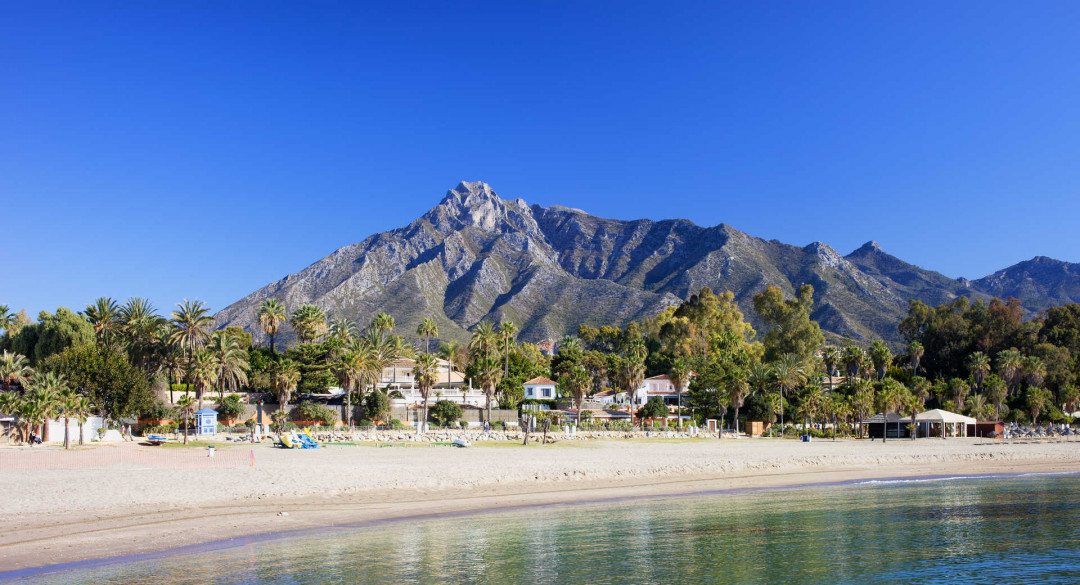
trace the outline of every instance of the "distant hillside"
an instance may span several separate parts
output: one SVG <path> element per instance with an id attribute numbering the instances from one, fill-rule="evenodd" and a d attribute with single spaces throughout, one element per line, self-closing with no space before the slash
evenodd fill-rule
<path id="1" fill-rule="evenodd" d="M 747 317 L 753 320 L 752 296 L 772 284 L 791 294 L 803 283 L 811 283 L 816 290 L 814 316 L 828 332 L 860 339 L 875 337 L 897 340 L 896 326 L 912 298 L 936 305 L 962 295 L 978 298 L 1014 295 L 1035 309 L 1080 299 L 1076 266 L 1040 257 L 970 283 L 904 263 L 870 242 L 845 257 L 821 242 L 799 247 L 754 237 L 726 225 L 702 227 L 686 220 L 611 220 L 562 206 L 529 206 L 522 199 L 502 200 L 487 184 L 463 182 L 448 192 L 442 202 L 412 223 L 342 248 L 305 269 L 253 292 L 215 315 L 217 326 L 240 325 L 260 338 L 256 312 L 263 298 L 279 298 L 292 310 L 304 303 L 314 303 L 335 317 L 344 316 L 365 324 L 379 310 L 395 315 L 399 330 L 410 334 L 423 317 L 435 317 L 442 338 L 462 338 L 480 321 L 515 321 L 524 340 L 554 339 L 576 330 L 578 324 L 620 324 L 649 317 L 705 286 L 734 292 Z"/>

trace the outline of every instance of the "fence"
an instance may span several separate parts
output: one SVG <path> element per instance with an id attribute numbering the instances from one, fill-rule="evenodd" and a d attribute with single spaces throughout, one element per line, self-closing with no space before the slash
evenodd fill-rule
<path id="1" fill-rule="evenodd" d="M 208 448 L 179 448 L 153 447 L 129 444 L 118 446 L 104 446 L 66 450 L 49 447 L 25 448 L 14 450 L 0 450 L 0 471 L 84 469 L 115 467 L 126 468 L 172 468 L 181 469 L 254 467 L 255 461 L 254 451 L 249 447 L 231 447 L 215 448 L 212 457 Z"/>

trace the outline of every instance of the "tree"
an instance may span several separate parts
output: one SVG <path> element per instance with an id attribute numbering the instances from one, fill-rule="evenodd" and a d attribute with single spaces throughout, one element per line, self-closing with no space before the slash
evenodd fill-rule
<path id="1" fill-rule="evenodd" d="M 79 446 L 84 445 L 85 441 L 84 433 L 86 424 L 92 412 L 93 405 L 90 399 L 86 396 L 76 395 L 70 406 L 71 414 L 79 423 Z"/>
<path id="2" fill-rule="evenodd" d="M 199 409 L 203 409 L 203 399 L 205 391 L 210 387 L 210 383 L 217 378 L 217 366 L 213 356 L 208 350 L 199 350 L 194 355 L 190 361 L 188 367 L 187 376 L 194 387 Z"/>
<path id="3" fill-rule="evenodd" d="M 181 396 L 176 404 L 179 415 L 183 418 L 184 424 L 184 444 L 186 445 L 188 441 L 188 431 L 190 418 L 193 414 L 195 410 L 195 399 L 189 395 Z"/>
<path id="4" fill-rule="evenodd" d="M 764 337 L 763 342 L 766 361 L 778 360 L 783 354 L 794 354 L 801 363 L 808 362 L 824 343 L 824 337 L 817 322 L 809 318 L 813 307 L 813 286 L 804 283 L 799 289 L 795 298 L 786 300 L 778 287 L 771 286 L 753 297 L 754 310 L 765 324 L 771 327 Z"/>
<path id="5" fill-rule="evenodd" d="M 92 345 L 71 347 L 45 361 L 40 369 L 62 375 L 71 387 L 89 398 L 105 418 L 111 421 L 118 421 L 137 415 L 154 404 L 154 396 L 147 379 L 141 370 L 131 365 L 123 353 L 113 348 Z"/>
<path id="6" fill-rule="evenodd" d="M 5 391 L 10 391 L 16 383 L 22 385 L 26 378 L 33 374 L 33 369 L 29 366 L 29 362 L 23 355 L 14 353 L 4 350 L 0 356 L 0 382 L 4 387 Z"/>
<path id="7" fill-rule="evenodd" d="M 583 403 L 590 385 L 590 378 L 584 367 L 580 366 L 575 366 L 571 371 L 562 375 L 559 379 L 561 387 L 571 395 L 577 410 L 579 424 L 580 421 Z"/>
<path id="8" fill-rule="evenodd" d="M 219 400 L 224 398 L 224 393 L 227 388 L 235 392 L 248 383 L 247 372 L 249 368 L 247 351 L 241 348 L 237 338 L 226 331 L 216 331 L 211 335 L 208 349 L 213 359 L 216 380 L 218 385 Z"/>
<path id="9" fill-rule="evenodd" d="M 841 352 L 841 362 L 843 363 L 848 379 L 848 383 L 852 383 L 858 378 L 862 368 L 863 363 L 866 361 L 867 357 L 864 351 L 857 346 L 850 344 L 844 346 Z"/>
<path id="10" fill-rule="evenodd" d="M 1027 389 L 1026 398 L 1027 406 L 1032 416 L 1032 423 L 1037 424 L 1039 414 L 1047 410 L 1053 404 L 1053 397 L 1049 390 L 1036 386 L 1032 386 Z"/>
<path id="11" fill-rule="evenodd" d="M 395 327 L 395 319 L 389 314 L 380 312 L 376 314 L 371 323 L 370 327 L 375 330 L 387 333 L 392 332 Z"/>
<path id="12" fill-rule="evenodd" d="M 327 333 L 326 315 L 321 309 L 314 305 L 310 304 L 305 304 L 300 307 L 290 316 L 289 323 L 293 329 L 301 343 L 310 343 Z"/>
<path id="13" fill-rule="evenodd" d="M 227 421 L 235 421 L 245 413 L 244 408 L 240 401 L 240 397 L 236 395 L 232 395 L 225 397 L 220 397 L 218 401 L 217 411 L 220 419 Z"/>
<path id="14" fill-rule="evenodd" d="M 881 340 L 875 340 L 871 345 L 869 354 L 879 380 L 883 379 L 888 368 L 892 361 L 892 355 L 890 350 L 886 344 Z"/>
<path id="15" fill-rule="evenodd" d="M 989 357 L 981 351 L 977 351 L 970 355 L 967 364 L 972 377 L 979 392 L 982 392 L 982 385 L 984 380 L 991 370 L 991 363 Z"/>
<path id="16" fill-rule="evenodd" d="M 448 400 L 438 400 L 431 410 L 431 417 L 441 426 L 446 427 L 451 423 L 459 419 L 463 416 L 463 409 L 457 404 Z"/>
<path id="17" fill-rule="evenodd" d="M 991 374 L 984 382 L 984 392 L 987 398 L 994 408 L 995 418 L 1000 421 L 1004 415 L 1003 410 L 1003 406 L 1008 396 L 1008 387 L 1000 377 L 995 374 Z"/>
<path id="18" fill-rule="evenodd" d="M 1023 370 L 1024 376 L 1029 386 L 1042 387 L 1047 370 L 1046 366 L 1042 360 L 1034 356 L 1027 356 L 1023 362 Z"/>
<path id="19" fill-rule="evenodd" d="M 875 390 L 872 384 L 861 380 L 855 383 L 855 392 L 852 397 L 851 406 L 853 412 L 860 422 L 865 419 L 873 408 L 875 403 Z M 861 423 L 859 426 L 860 438 L 862 433 L 862 426 Z"/>
<path id="20" fill-rule="evenodd" d="M 438 352 L 439 357 L 448 362 L 447 381 L 448 386 L 452 383 L 451 374 L 456 365 L 464 364 L 464 356 L 461 356 L 462 348 L 458 341 L 452 339 L 441 343 Z"/>
<path id="21" fill-rule="evenodd" d="M 352 320 L 345 318 L 339 318 L 333 320 L 330 325 L 329 330 L 330 336 L 340 342 L 343 346 L 349 343 L 356 334 L 356 325 Z"/>
<path id="22" fill-rule="evenodd" d="M 1080 402 L 1080 390 L 1074 385 L 1068 384 L 1061 387 L 1059 391 L 1059 399 L 1067 412 L 1070 413 L 1076 411 Z"/>
<path id="23" fill-rule="evenodd" d="M 287 311 L 284 305 L 275 299 L 271 298 L 263 301 L 259 308 L 258 317 L 259 323 L 265 334 L 269 337 L 271 354 L 276 354 L 274 342 L 281 325 L 286 322 L 287 316 Z"/>
<path id="24" fill-rule="evenodd" d="M 423 399 L 421 423 L 418 426 L 418 432 L 422 431 L 427 419 L 429 397 L 432 389 L 437 380 L 438 366 L 436 358 L 429 353 L 425 353 L 417 357 L 414 363 L 414 367 L 412 371 L 413 377 Z"/>
<path id="25" fill-rule="evenodd" d="M 373 391 L 365 396 L 364 401 L 364 409 L 365 415 L 369 420 L 376 421 L 382 421 L 390 414 L 390 408 L 389 397 L 384 393 L 377 391 Z"/>
<path id="26" fill-rule="evenodd" d="M 492 352 L 492 348 L 496 345 L 498 335 L 495 329 L 491 323 L 484 321 L 477 326 L 473 333 L 468 347 L 470 355 L 476 358 L 487 358 L 491 356 Z"/>
<path id="27" fill-rule="evenodd" d="M 641 407 L 637 413 L 637 417 L 644 419 L 666 419 L 669 413 L 668 408 L 662 398 L 655 396 L 648 399 L 645 405 Z"/>
<path id="28" fill-rule="evenodd" d="M 517 328 L 513 322 L 507 321 L 501 323 L 497 331 L 499 335 L 503 336 L 504 342 L 504 376 L 509 376 L 509 357 L 511 342 L 511 337 L 517 332 Z"/>
<path id="29" fill-rule="evenodd" d="M 95 344 L 96 335 L 93 328 L 85 318 L 64 307 L 59 307 L 55 313 L 39 312 L 37 323 L 23 326 L 10 342 L 10 350 L 27 357 L 31 366 L 36 366 L 49 357 L 57 354 L 69 347 Z"/>
<path id="30" fill-rule="evenodd" d="M 830 345 L 825 347 L 822 353 L 822 362 L 825 367 L 826 373 L 829 379 L 829 392 L 833 393 L 833 379 L 836 375 L 838 367 L 842 362 L 842 350 L 836 346 Z"/>
<path id="31" fill-rule="evenodd" d="M 963 405 L 970 391 L 970 387 L 964 380 L 957 378 L 953 378 L 948 381 L 948 389 L 954 403 L 958 409 Z"/>
<path id="32" fill-rule="evenodd" d="M 120 326 L 120 309 L 116 301 L 107 297 L 100 297 L 92 304 L 88 304 L 83 314 L 93 327 L 98 341 L 107 345 L 111 344 Z"/>
<path id="33" fill-rule="evenodd" d="M 338 380 L 346 394 L 346 424 L 350 429 L 352 426 L 352 411 L 351 398 L 353 391 L 361 385 L 367 368 L 366 360 L 367 356 L 363 348 L 347 351 L 341 356 L 335 369 Z"/>
<path id="34" fill-rule="evenodd" d="M 300 378 L 300 372 L 295 362 L 287 358 L 284 358 L 275 362 L 273 368 L 272 373 L 278 400 L 281 409 L 284 410 L 290 402 L 292 395 Z"/>
<path id="35" fill-rule="evenodd" d="M 430 339 L 434 336 L 439 336 L 437 323 L 434 318 L 428 317 L 423 319 L 416 329 L 417 336 L 425 339 L 425 353 L 430 353 Z"/>
<path id="36" fill-rule="evenodd" d="M 689 380 L 691 373 L 690 365 L 684 358 L 677 358 L 669 372 L 669 376 L 677 394 L 678 410 L 678 420 L 677 425 L 681 427 L 682 423 L 681 415 L 682 413 L 682 397 L 683 389 Z"/>
<path id="37" fill-rule="evenodd" d="M 738 424 L 739 408 L 743 405 L 745 398 L 748 394 L 750 388 L 748 383 L 742 380 L 738 380 L 729 386 L 728 391 L 728 397 L 730 404 L 734 409 L 734 427 L 736 439 L 738 437 L 739 429 Z"/>
<path id="38" fill-rule="evenodd" d="M 911 341 L 908 347 L 908 352 L 913 374 L 914 375 L 918 375 L 918 369 L 922 358 L 925 352 L 923 345 L 917 340 L 915 341 Z"/>
<path id="39" fill-rule="evenodd" d="M 193 359 L 196 348 L 203 344 L 209 337 L 208 328 L 213 324 L 213 318 L 209 313 L 209 309 L 200 301 L 189 301 L 185 299 L 182 303 L 177 304 L 178 309 L 171 314 L 174 331 L 170 340 L 186 349 L 189 360 Z"/>
<path id="40" fill-rule="evenodd" d="M 497 358 L 493 357 L 480 357 L 474 361 L 474 365 L 477 375 L 486 397 L 487 420 L 490 425 L 491 415 L 492 403 L 499 380 L 501 376 L 501 370 Z"/>
<path id="41" fill-rule="evenodd" d="M 997 357 L 997 365 L 999 374 L 1003 378 L 1007 385 L 1011 394 L 1014 390 L 1018 392 L 1022 377 L 1024 362 L 1024 358 L 1020 351 L 1015 348 L 1010 348 L 999 353 Z"/>
<path id="42" fill-rule="evenodd" d="M 779 393 L 781 433 L 784 433 L 784 395 L 791 390 L 803 384 L 806 380 L 805 372 L 795 354 L 788 353 L 781 356 L 777 362 L 772 365 L 773 382 Z"/>

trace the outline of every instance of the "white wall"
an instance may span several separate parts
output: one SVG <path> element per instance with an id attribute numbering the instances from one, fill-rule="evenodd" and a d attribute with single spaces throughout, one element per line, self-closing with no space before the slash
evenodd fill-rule
<path id="1" fill-rule="evenodd" d="M 97 430 L 104 427 L 104 418 L 95 416 L 89 418 L 83 427 L 84 436 L 84 441 L 88 443 L 97 438 Z M 62 443 L 64 439 L 64 420 L 50 420 L 47 422 L 48 428 L 48 435 L 50 442 Z M 69 419 L 69 427 L 72 444 L 77 444 L 79 439 L 79 422 L 75 419 Z"/>

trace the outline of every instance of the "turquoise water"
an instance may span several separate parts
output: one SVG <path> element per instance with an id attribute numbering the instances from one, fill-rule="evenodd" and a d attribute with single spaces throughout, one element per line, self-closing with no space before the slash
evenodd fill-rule
<path id="1" fill-rule="evenodd" d="M 486 584 L 859 583 L 1080 583 L 1080 475 L 1038 475 L 1017 477 L 887 482 L 649 499 L 513 510 L 495 513 L 324 530 L 306 535 L 248 541 L 228 548 L 207 547 L 154 557 L 28 576 L 14 582 L 57 584 L 401 584 Z"/>

